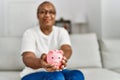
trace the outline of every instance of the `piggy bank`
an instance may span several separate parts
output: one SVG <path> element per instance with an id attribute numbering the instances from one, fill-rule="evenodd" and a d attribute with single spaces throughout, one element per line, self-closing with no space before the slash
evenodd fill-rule
<path id="1" fill-rule="evenodd" d="M 57 68 L 61 68 L 60 67 L 62 63 L 61 63 L 63 56 L 63 51 L 61 50 L 52 50 L 48 52 L 47 57 L 47 62 L 53 65 Z"/>

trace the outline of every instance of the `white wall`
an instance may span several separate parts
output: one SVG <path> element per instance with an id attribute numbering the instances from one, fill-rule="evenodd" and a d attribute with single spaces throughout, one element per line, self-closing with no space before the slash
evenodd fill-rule
<path id="1" fill-rule="evenodd" d="M 89 30 L 90 32 L 94 32 L 97 33 L 98 37 L 101 38 L 120 38 L 120 0 L 87 0 L 88 18 L 88 20 L 89 24 L 88 22 Z"/>
<path id="2" fill-rule="evenodd" d="M 66 19 L 70 19 L 73 23 L 78 16 L 82 14 L 87 15 L 89 32 L 95 32 L 99 38 L 103 37 L 116 38 L 120 38 L 120 21 L 120 1 L 118 0 L 58 0 L 49 0 L 51 1 L 55 4 L 57 12 L 57 18 L 55 19 L 60 19 L 58 18 L 63 17 Z M 11 36 L 15 37 L 16 36 L 21 36 L 24 31 L 24 30 L 37 24 L 36 13 L 36 9 L 39 3 L 44 1 L 46 0 L 0 0 L 0 36 Z M 72 27 L 73 33 L 79 33 L 80 30 L 79 26 L 77 26 L 73 25 Z"/>
<path id="3" fill-rule="evenodd" d="M 64 17 L 65 19 L 69 19 L 73 21 L 74 17 L 75 18 L 80 14 L 86 14 L 87 9 L 86 8 L 86 0 L 47 0 L 52 2 L 54 2 L 52 3 L 56 6 L 57 14 L 57 18 L 55 19 L 59 19 L 60 17 Z M 39 0 L 36 2 L 40 3 L 46 0 Z"/>
<path id="4" fill-rule="evenodd" d="M 89 32 L 93 32 L 96 33 L 99 38 L 101 38 L 101 0 L 87 0 L 87 6 L 88 12 L 87 10 L 88 16 L 88 22 Z"/>
<path id="5" fill-rule="evenodd" d="M 120 0 L 102 0 L 102 37 L 111 38 L 120 38 Z"/>
<path id="6" fill-rule="evenodd" d="M 37 6 L 42 2 L 46 0 L 0 0 L 0 36 L 13 37 L 21 36 L 26 29 L 35 25 L 38 23 L 36 16 L 36 12 Z M 62 17 L 65 19 L 70 19 L 68 20 L 74 21 L 75 17 L 76 19 L 78 15 L 82 14 L 86 14 L 86 4 L 85 0 L 76 0 L 78 1 L 72 0 L 49 0 L 55 4 L 57 12 L 57 16 L 56 19 L 58 19 Z M 75 32 L 80 28 L 77 28 L 73 26 L 74 33 Z"/>
<path id="7" fill-rule="evenodd" d="M 0 0 L 0 36 L 2 36 L 4 32 L 3 28 L 4 26 L 4 19 L 3 21 L 4 17 L 3 13 L 4 15 L 3 10 L 3 0 Z"/>

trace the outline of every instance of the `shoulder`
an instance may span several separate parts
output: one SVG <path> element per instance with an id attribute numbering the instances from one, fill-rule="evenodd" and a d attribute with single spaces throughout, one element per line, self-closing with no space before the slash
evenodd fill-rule
<path id="1" fill-rule="evenodd" d="M 54 29 L 54 34 L 60 37 L 67 36 L 69 36 L 69 34 L 67 30 L 65 28 L 57 26 L 54 26 L 53 31 Z"/>
<path id="2" fill-rule="evenodd" d="M 32 27 L 25 30 L 24 33 L 24 34 L 27 33 L 33 33 L 37 31 L 38 29 L 37 25 L 36 27 Z"/>
<path id="3" fill-rule="evenodd" d="M 32 36 L 37 32 L 38 28 L 39 27 L 33 27 L 26 29 L 23 34 L 23 36 Z"/>
<path id="4" fill-rule="evenodd" d="M 37 27 L 38 29 L 37 25 L 36 27 L 32 27 L 25 30 L 25 32 L 33 32 L 37 31 Z"/>
<path id="5" fill-rule="evenodd" d="M 68 31 L 64 28 L 59 26 L 55 26 L 54 25 L 53 30 L 60 33 L 66 32 Z"/>

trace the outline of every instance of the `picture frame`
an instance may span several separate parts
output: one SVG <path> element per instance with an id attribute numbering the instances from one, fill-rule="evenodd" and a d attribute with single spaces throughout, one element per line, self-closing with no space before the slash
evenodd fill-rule
<path id="1" fill-rule="evenodd" d="M 71 21 L 69 20 L 65 20 L 62 18 L 59 19 L 61 20 L 56 20 L 55 23 L 56 26 L 65 28 L 68 32 L 70 35 L 72 33 L 71 28 Z"/>

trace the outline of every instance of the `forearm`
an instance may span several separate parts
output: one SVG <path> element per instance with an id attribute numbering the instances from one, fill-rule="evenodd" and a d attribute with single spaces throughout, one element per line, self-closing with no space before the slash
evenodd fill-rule
<path id="1" fill-rule="evenodd" d="M 37 69 L 42 67 L 40 62 L 40 58 L 37 58 L 33 53 L 29 52 L 24 52 L 26 53 L 23 53 L 22 57 L 23 55 L 23 61 L 26 66 L 34 69 Z"/>
<path id="2" fill-rule="evenodd" d="M 62 45 L 60 49 L 63 50 L 64 54 L 64 55 L 68 60 L 71 56 L 72 54 L 72 49 L 70 45 Z"/>

